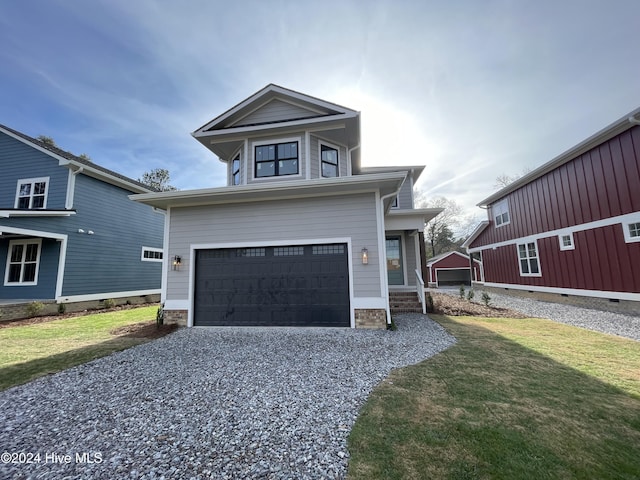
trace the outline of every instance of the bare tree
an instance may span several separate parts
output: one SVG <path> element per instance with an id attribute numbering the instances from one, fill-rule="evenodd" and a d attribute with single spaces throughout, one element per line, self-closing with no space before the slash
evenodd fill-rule
<path id="1" fill-rule="evenodd" d="M 498 190 L 506 187 L 531 171 L 531 168 L 525 167 L 520 174 L 508 175 L 503 173 L 497 176 L 494 185 L 494 189 Z"/>
<path id="2" fill-rule="evenodd" d="M 459 226 L 461 222 L 460 216 L 462 212 L 462 208 L 454 201 L 441 196 L 426 199 L 424 193 L 418 195 L 416 203 L 420 208 L 444 208 L 443 212 L 427 223 L 425 230 L 425 241 L 427 249 L 427 257 L 432 257 L 451 249 L 457 247 L 455 239 L 455 231 Z"/>

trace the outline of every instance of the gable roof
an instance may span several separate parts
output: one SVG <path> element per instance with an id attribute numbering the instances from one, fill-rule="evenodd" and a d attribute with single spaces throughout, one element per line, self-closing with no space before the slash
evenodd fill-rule
<path id="1" fill-rule="evenodd" d="M 461 247 L 468 250 L 471 244 L 484 230 L 490 223 L 487 219 L 479 223 L 468 238 L 464 241 Z"/>
<path id="2" fill-rule="evenodd" d="M 251 135 L 283 134 L 289 132 L 320 128 L 328 141 L 334 141 L 356 151 L 360 141 L 360 113 L 349 108 L 270 83 L 260 90 L 192 132 L 192 136 L 223 161 L 227 161 L 241 146 L 245 138 Z"/>
<path id="3" fill-rule="evenodd" d="M 433 265 L 433 264 L 438 262 L 454 254 L 459 256 L 467 260 L 468 262 L 469 258 L 468 255 L 466 255 L 457 251 L 449 251 L 451 252 L 446 252 L 435 256 L 428 260 L 427 261 L 427 266 Z"/>
<path id="4" fill-rule="evenodd" d="M 0 132 L 4 133 L 11 137 L 36 149 L 58 160 L 60 165 L 70 165 L 78 169 L 82 168 L 85 174 L 92 177 L 136 193 L 142 193 L 155 192 L 156 190 L 142 183 L 96 164 L 89 160 L 72 154 L 55 146 L 48 144 L 1 124 L 0 125 Z"/>
<path id="5" fill-rule="evenodd" d="M 481 201 L 477 206 L 486 207 L 494 203 L 512 192 L 546 174 L 603 143 L 633 127 L 640 124 L 640 108 L 637 108 L 575 146 L 525 175 Z"/>

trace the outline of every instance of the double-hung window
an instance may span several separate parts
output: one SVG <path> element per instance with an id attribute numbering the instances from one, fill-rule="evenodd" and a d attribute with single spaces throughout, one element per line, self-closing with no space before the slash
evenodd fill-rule
<path id="1" fill-rule="evenodd" d="M 233 159 L 232 164 L 232 185 L 240 185 L 241 180 L 240 173 L 240 155 L 238 152 L 238 155 Z"/>
<path id="2" fill-rule="evenodd" d="M 328 178 L 333 177 L 338 177 L 339 173 L 338 160 L 338 150 L 334 148 L 325 145 L 321 145 L 321 175 Z"/>
<path id="3" fill-rule="evenodd" d="M 26 240 L 13 240 L 9 242 L 9 246 L 6 270 L 5 275 L 5 285 L 36 285 L 39 265 L 41 246 L 41 239 L 28 239 Z"/>
<path id="4" fill-rule="evenodd" d="M 520 276 L 541 276 L 539 261 L 536 242 L 531 242 L 523 243 L 517 245 L 520 271 Z"/>
<path id="5" fill-rule="evenodd" d="M 492 212 L 495 223 L 496 228 L 506 225 L 510 223 L 510 218 L 509 214 L 508 203 L 506 199 L 497 203 L 492 206 Z"/>
<path id="6" fill-rule="evenodd" d="M 256 178 L 260 178 L 277 176 L 294 175 L 299 173 L 298 148 L 298 141 L 267 145 L 260 145 L 255 147 L 255 174 Z"/>
<path id="7" fill-rule="evenodd" d="M 46 203 L 49 179 L 47 176 L 42 178 L 22 179 L 18 181 L 15 202 L 15 208 L 20 209 L 42 209 L 46 208 Z"/>

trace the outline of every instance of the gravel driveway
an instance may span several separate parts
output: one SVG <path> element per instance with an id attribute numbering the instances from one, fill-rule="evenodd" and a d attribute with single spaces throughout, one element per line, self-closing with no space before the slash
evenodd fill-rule
<path id="1" fill-rule="evenodd" d="M 398 332 L 339 329 L 182 329 L 167 337 L 0 393 L 0 409 L 4 417 L 0 425 L 0 452 L 15 453 L 16 463 L 0 463 L 0 478 L 24 479 L 29 478 L 90 478 L 95 479 L 134 478 L 344 478 L 347 464 L 346 438 L 369 392 L 394 368 L 417 363 L 451 346 L 456 340 L 425 316 L 411 314 L 397 317 Z"/>
<path id="2" fill-rule="evenodd" d="M 491 299 L 491 304 L 495 306 L 512 309 L 533 317 L 550 319 L 565 324 L 609 334 L 616 335 L 640 341 L 640 316 L 630 315 L 580 307 L 564 304 L 540 301 L 530 298 L 499 294 L 493 292 L 489 292 Z M 459 288 L 440 288 L 433 291 L 458 296 Z M 474 288 L 476 301 L 479 302 L 483 291 L 482 288 Z"/>

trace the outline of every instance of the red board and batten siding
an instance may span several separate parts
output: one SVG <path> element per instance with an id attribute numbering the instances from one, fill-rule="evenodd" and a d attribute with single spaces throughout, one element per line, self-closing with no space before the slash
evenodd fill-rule
<path id="1" fill-rule="evenodd" d="M 640 293 L 640 243 L 625 243 L 622 224 L 617 224 L 582 230 L 579 225 L 640 211 L 640 127 L 635 126 L 510 193 L 504 197 L 508 202 L 510 224 L 496 228 L 490 211 L 490 223 L 469 246 L 471 251 L 481 249 L 486 282 L 590 290 Z M 515 240 L 534 235 L 538 236 L 537 244 L 542 277 L 520 276 Z M 560 250 L 558 235 L 544 237 L 544 233 L 561 229 L 573 230 L 575 250 Z M 510 242 L 506 245 L 483 249 L 481 247 L 502 242 Z"/>
<path id="2" fill-rule="evenodd" d="M 469 269 L 469 257 L 462 254 L 452 253 L 430 264 L 430 280 L 432 283 L 436 283 L 436 271 L 441 269 L 445 270 L 462 269 Z M 479 264 L 478 264 L 477 260 L 474 260 L 474 278 L 480 278 Z"/>

